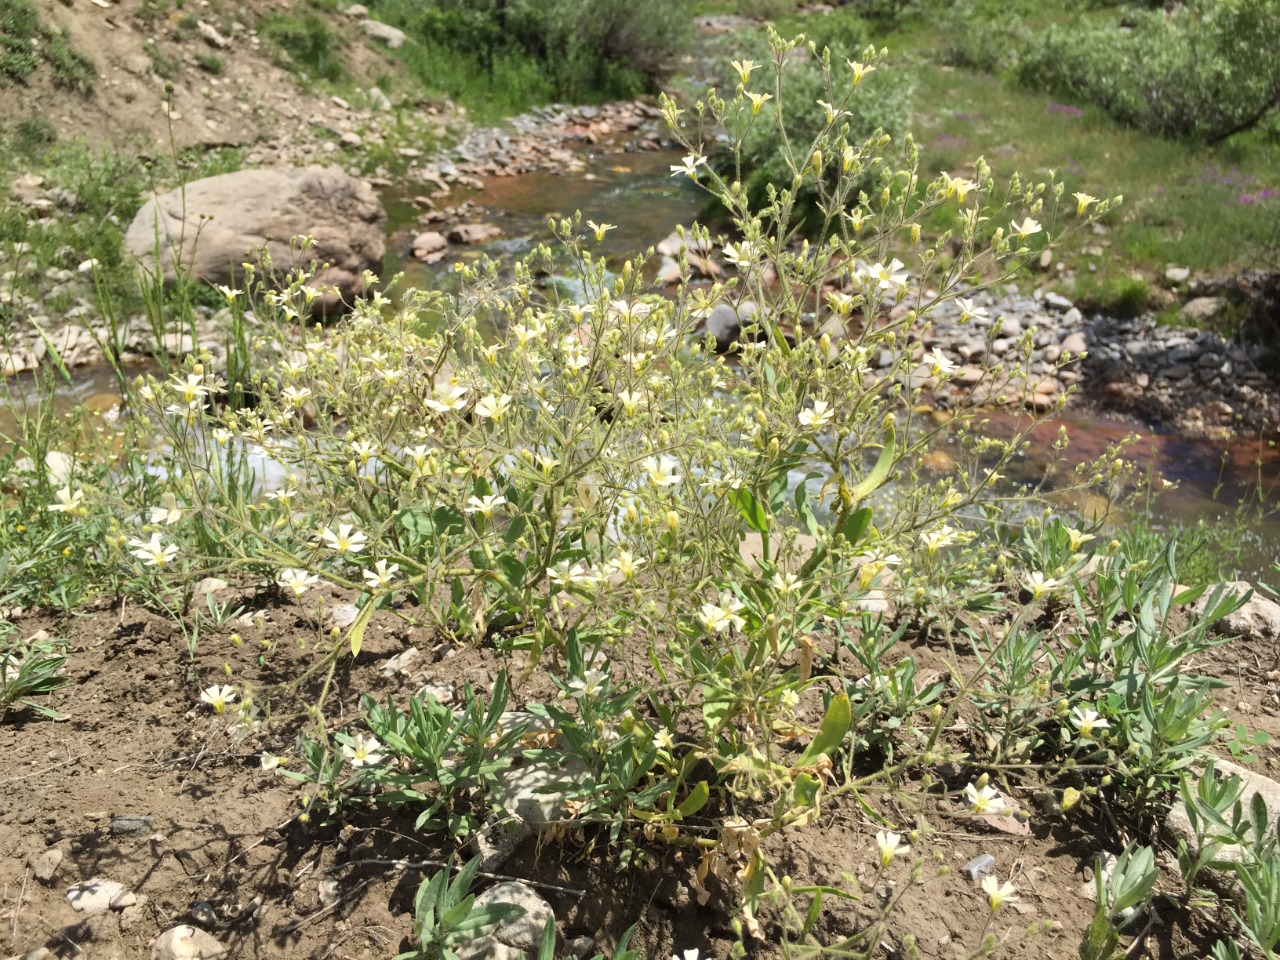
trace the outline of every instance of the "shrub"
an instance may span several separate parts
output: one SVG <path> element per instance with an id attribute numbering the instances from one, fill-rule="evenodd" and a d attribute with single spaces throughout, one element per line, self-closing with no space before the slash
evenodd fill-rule
<path id="1" fill-rule="evenodd" d="M 524 104 L 549 99 L 591 101 L 632 96 L 651 85 L 652 79 L 687 41 L 687 12 L 678 0 L 436 0 L 427 4 L 405 0 L 380 0 L 372 5 L 380 18 L 399 27 L 420 43 L 422 50 L 404 52 L 422 81 L 461 99 L 495 90 L 501 98 L 512 95 Z M 441 54 L 446 62 L 442 71 L 433 68 Z"/>
<path id="2" fill-rule="evenodd" d="M 1273 0 L 1194 0 L 1175 13 L 1143 12 L 1129 14 L 1125 30 L 1113 23 L 1083 23 L 1052 26 L 1026 47 L 1017 69 L 1022 82 L 1066 96 L 1095 103 L 1121 122 L 1158 135 L 1211 144 L 1258 124 L 1280 100 L 1280 4 Z"/>
<path id="3" fill-rule="evenodd" d="M 826 58 L 814 43 L 809 49 L 794 47 L 786 54 L 780 69 L 786 72 L 785 83 L 765 87 L 779 92 L 780 102 L 763 104 L 758 112 L 751 101 L 729 121 L 731 135 L 742 137 L 739 152 L 720 158 L 718 168 L 743 182 L 752 203 L 760 207 L 767 206 L 770 190 L 791 188 L 794 168 L 806 161 L 791 144 L 807 145 L 816 139 L 822 141 L 824 153 L 828 158 L 838 136 L 860 141 L 875 137 L 878 131 L 895 138 L 907 130 L 911 108 L 911 84 L 905 75 L 891 68 L 879 67 L 868 73 L 850 97 L 845 60 L 863 55 L 834 48 Z M 812 229 L 822 220 L 817 184 L 811 181 L 800 187 L 798 212 Z M 871 185 L 881 172 L 875 165 L 866 167 L 854 179 L 859 190 Z M 831 167 L 825 175 L 830 182 L 847 173 Z M 730 90 L 740 78 L 735 77 L 725 84 Z M 823 103 L 833 105 L 834 114 Z"/>
<path id="4" fill-rule="evenodd" d="M 259 21 L 259 31 L 277 45 L 293 67 L 312 81 L 321 80 L 335 83 L 346 74 L 336 48 L 335 37 L 323 18 L 309 10 L 300 15 L 286 14 L 270 14 Z"/>

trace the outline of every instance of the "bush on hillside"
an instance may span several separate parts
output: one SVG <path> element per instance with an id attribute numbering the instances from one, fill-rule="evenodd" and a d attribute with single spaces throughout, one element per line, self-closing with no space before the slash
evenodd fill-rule
<path id="1" fill-rule="evenodd" d="M 1191 0 L 1178 13 L 1150 12 L 1128 13 L 1124 30 L 1112 22 L 1051 27 L 1025 48 L 1017 72 L 1025 84 L 1098 105 L 1120 122 L 1163 136 L 1210 144 L 1257 125 L 1280 101 L 1280 0 Z"/>
<path id="2" fill-rule="evenodd" d="M 574 101 L 593 101 L 633 95 L 644 89 L 667 61 L 682 48 L 688 37 L 687 10 L 678 0 L 430 0 L 378 0 L 372 6 L 378 17 L 403 29 L 419 43 L 456 59 L 459 55 L 490 76 L 500 71 L 511 72 L 513 61 L 533 61 L 539 77 L 532 84 L 531 99 L 541 96 Z M 450 94 L 459 95 L 465 75 L 446 85 Z"/>

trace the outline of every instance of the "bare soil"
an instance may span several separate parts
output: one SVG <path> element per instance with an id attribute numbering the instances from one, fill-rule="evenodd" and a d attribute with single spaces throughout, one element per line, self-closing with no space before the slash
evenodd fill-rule
<path id="1" fill-rule="evenodd" d="M 69 685 L 49 700 L 67 719 L 57 722 L 14 710 L 0 724 L 0 956 L 46 947 L 59 957 L 146 957 L 156 935 L 180 923 L 194 923 L 222 940 L 232 958 L 383 958 L 409 947 L 413 895 L 424 872 L 461 851 L 452 841 L 413 830 L 413 817 L 352 803 L 329 825 L 300 817 L 300 786 L 260 767 L 261 753 L 292 754 L 305 719 L 296 706 L 316 699 L 324 679 L 320 673 L 285 691 L 320 660 L 329 642 L 311 593 L 299 603 L 247 596 L 248 615 L 202 635 L 192 660 L 175 623 L 142 608 L 100 606 L 63 618 L 30 614 L 17 624 L 25 636 L 43 628 L 70 641 Z M 1085 804 L 1068 816 L 1038 809 L 1030 786 L 1010 793 L 1030 819 L 995 832 L 921 789 L 827 801 L 816 824 L 789 829 L 767 841 L 771 864 L 798 884 L 834 884 L 861 891 L 861 901 L 826 900 L 817 928 L 824 939 L 851 935 L 868 924 L 877 898 L 905 894 L 881 940 L 885 955 L 897 956 L 910 936 L 923 957 L 966 958 L 976 950 L 988 917 L 984 896 L 960 868 L 981 853 L 994 854 L 1000 879 L 1013 878 L 1022 899 L 991 922 L 1001 958 L 1073 957 L 1093 907 L 1083 894 L 1096 853 L 1121 849 L 1133 827 L 1114 822 L 1106 803 Z M 734 940 L 736 879 L 708 880 L 709 902 L 700 903 L 692 881 L 697 853 L 632 836 L 641 854 L 627 870 L 618 867 L 620 849 L 594 828 L 569 822 L 552 838 L 525 840 L 500 871 L 533 884 L 555 909 L 562 940 L 587 936 L 606 954 L 629 926 L 638 927 L 632 944 L 654 959 L 695 947 L 705 956 L 726 957 Z M 500 669 L 510 671 L 514 707 L 555 695 L 543 669 L 524 677 L 525 662 L 488 648 L 457 647 L 387 611 L 376 614 L 358 658 L 343 657 L 324 710 L 330 730 L 357 729 L 360 693 L 404 700 L 429 683 L 436 690 L 468 684 L 487 695 Z M 1233 681 L 1223 704 L 1252 728 L 1280 734 L 1275 650 L 1241 642 L 1205 659 L 1205 668 Z M 1133 957 L 1203 956 L 1214 939 L 1213 923 L 1164 903 Z M 238 741 L 229 735 L 230 720 L 199 703 L 200 689 L 228 678 L 249 683 L 269 710 L 259 728 Z M 910 855 L 876 875 L 874 836 L 880 816 L 904 829 L 928 824 L 922 872 L 912 881 Z M 67 888 L 93 879 L 115 880 L 136 897 L 134 905 L 85 917 L 68 903 Z M 950 668 L 951 654 L 934 643 L 903 641 L 892 656 L 915 658 L 920 675 Z M 769 912 L 750 956 L 778 956 L 779 916 Z M 622 651 L 614 669 L 637 678 L 649 670 L 642 650 Z M 62 852 L 61 864 L 47 883 L 35 878 L 34 864 L 50 848 Z M 406 673 L 388 675 L 381 667 L 413 645 L 421 652 Z M 936 773 L 943 786 L 958 790 L 973 774 L 955 764 Z M 1256 768 L 1275 772 L 1277 749 L 1260 747 Z M 1027 939 L 1028 926 L 1048 919 L 1054 929 Z M 745 800 L 736 814 L 748 820 L 763 811 Z M 914 809 L 912 797 L 927 797 L 927 808 Z M 348 599 L 330 591 L 328 607 Z"/>

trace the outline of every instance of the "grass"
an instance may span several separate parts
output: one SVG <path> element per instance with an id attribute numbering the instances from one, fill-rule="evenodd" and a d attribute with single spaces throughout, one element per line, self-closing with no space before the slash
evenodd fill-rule
<path id="1" fill-rule="evenodd" d="M 0 0 L 0 87 L 27 82 L 42 65 L 48 67 L 57 86 L 87 94 L 93 90 L 96 78 L 91 61 L 71 46 L 69 32 L 54 30 L 42 24 L 36 7 L 28 0 Z"/>

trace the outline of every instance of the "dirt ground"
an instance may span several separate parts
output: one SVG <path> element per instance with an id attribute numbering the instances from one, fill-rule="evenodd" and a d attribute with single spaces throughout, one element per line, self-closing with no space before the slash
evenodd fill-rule
<path id="1" fill-rule="evenodd" d="M 414 830 L 412 811 L 399 816 L 352 804 L 329 826 L 300 820 L 299 785 L 260 767 L 261 754 L 293 754 L 304 719 L 294 706 L 316 696 L 323 679 L 317 673 L 290 696 L 281 690 L 319 662 L 328 642 L 313 602 L 256 602 L 249 596 L 247 618 L 201 634 L 193 660 L 174 622 L 134 606 L 83 610 L 63 620 L 35 614 L 17 623 L 24 637 L 42 629 L 69 639 L 68 685 L 48 701 L 67 718 L 56 722 L 27 711 L 10 712 L 0 729 L 0 956 L 45 947 L 58 957 L 145 958 L 156 935 L 183 922 L 215 934 L 234 958 L 383 958 L 410 947 L 412 899 L 428 862 L 447 860 L 457 847 Z M 983 852 L 996 857 L 996 874 L 1017 884 L 1022 901 L 1002 910 L 991 923 L 1000 958 L 1073 958 L 1093 906 L 1082 893 L 1099 850 L 1118 851 L 1126 841 L 1104 807 L 1085 804 L 1072 816 L 1037 811 L 1030 788 L 1011 797 L 1031 818 L 995 833 L 940 798 L 918 817 L 905 790 L 894 802 L 874 793 L 825 803 L 818 821 L 767 840 L 772 866 L 798 884 L 833 883 L 861 890 L 862 901 L 827 900 L 818 927 L 824 937 L 848 936 L 865 926 L 877 897 L 904 896 L 881 940 L 885 956 L 905 955 L 904 937 L 913 936 L 921 956 L 963 960 L 976 950 L 988 918 L 984 896 L 960 868 Z M 710 880 L 711 901 L 700 905 L 690 882 L 697 856 L 657 843 L 638 843 L 642 855 L 626 870 L 617 867 L 618 848 L 596 829 L 571 826 L 552 842 L 526 839 L 500 871 L 535 885 L 556 911 L 562 942 L 585 936 L 607 955 L 627 927 L 638 926 L 632 944 L 653 959 L 697 947 L 704 957 L 726 957 L 733 942 L 733 885 Z M 330 730 L 356 730 L 359 693 L 404 700 L 428 684 L 437 691 L 467 683 L 487 695 L 500 669 L 513 679 L 513 706 L 545 700 L 555 693 L 542 670 L 522 680 L 525 663 L 488 648 L 455 647 L 389 612 L 378 613 L 354 662 L 344 656 L 325 709 Z M 1233 682 L 1222 703 L 1250 727 L 1280 735 L 1276 651 L 1241 642 L 1204 659 L 1206 668 Z M 1133 957 L 1203 957 L 1214 938 L 1212 923 L 1165 904 Z M 238 741 L 228 735 L 229 715 L 216 716 L 198 700 L 201 688 L 228 679 L 250 683 L 269 710 L 259 728 Z M 926 819 L 933 832 L 919 847 L 925 866 L 913 882 L 909 855 L 876 876 L 873 812 L 906 830 Z M 77 912 L 68 901 L 69 887 L 91 880 L 116 881 L 131 896 L 93 917 Z M 920 675 L 947 668 L 946 650 L 919 640 L 902 643 L 893 655 L 915 657 Z M 764 940 L 750 941 L 749 956 L 777 957 L 777 916 L 765 915 Z M 382 667 L 412 646 L 421 651 L 407 672 L 391 673 Z M 641 650 L 614 662 L 625 673 L 647 670 Z M 1274 773 L 1279 752 L 1272 744 L 1259 749 L 1258 768 Z M 958 790 L 972 773 L 942 769 L 945 785 Z M 37 864 L 62 857 L 46 882 L 34 875 Z M 1028 926 L 1053 920 L 1053 929 L 1026 939 Z M 329 607 L 347 599 L 330 592 Z"/>

